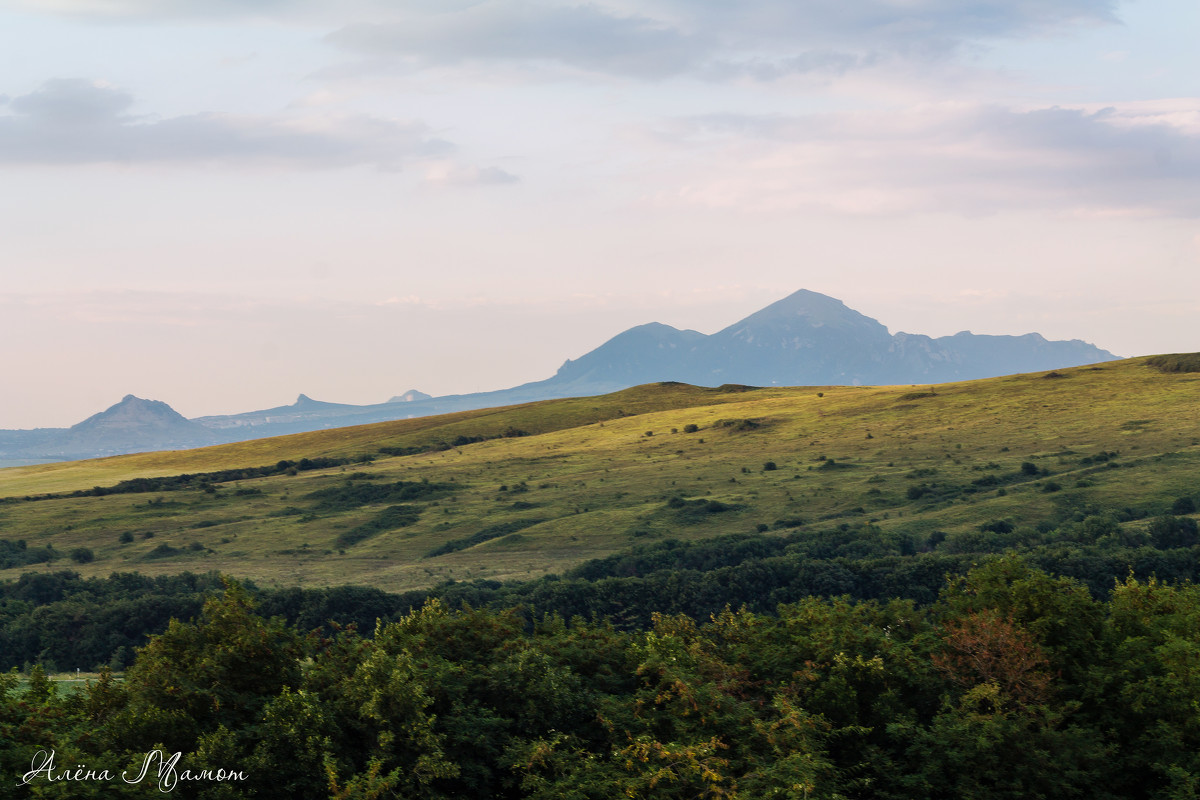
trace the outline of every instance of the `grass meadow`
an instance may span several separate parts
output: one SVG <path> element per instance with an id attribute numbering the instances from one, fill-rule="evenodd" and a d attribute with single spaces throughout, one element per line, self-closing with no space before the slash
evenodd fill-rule
<path id="1" fill-rule="evenodd" d="M 883 535 L 948 549 L 964 548 L 990 524 L 1005 523 L 1016 535 L 1084 515 L 1133 505 L 1167 511 L 1180 496 L 1198 495 L 1200 476 L 1200 372 L 1172 371 L 1141 358 L 1062 370 L 934 386 L 746 388 L 705 389 L 677 384 L 648 385 L 601 397 L 569 399 L 310 433 L 190 450 L 0 469 L 0 539 L 22 543 L 26 552 L 49 548 L 51 560 L 0 569 L 0 580 L 29 571 L 71 569 L 90 576 L 130 570 L 152 575 L 215 570 L 267 586 L 369 585 L 392 591 L 430 586 L 448 579 L 531 579 L 658 538 L 694 539 L 741 532 L 788 532 L 813 526 L 873 524 Z M 373 460 L 234 481 L 197 480 L 178 490 L 75 497 L 66 494 L 127 480 L 251 467 L 317 457 Z M 1122 525 L 1135 533 L 1146 521 L 1130 520 Z"/>

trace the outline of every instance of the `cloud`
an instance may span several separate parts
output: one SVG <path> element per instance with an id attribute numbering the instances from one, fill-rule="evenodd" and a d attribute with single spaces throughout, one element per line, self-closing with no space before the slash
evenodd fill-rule
<path id="1" fill-rule="evenodd" d="M 489 2 L 448 14 L 424 15 L 391 23 L 359 23 L 343 28 L 327 37 L 332 44 L 368 56 L 394 55 L 421 63 L 442 64 L 471 60 L 494 61 L 555 62 L 584 70 L 652 77 L 659 77 L 683 71 L 706 49 L 695 37 L 645 16 L 613 14 L 593 5 L 576 6 L 505 2 Z"/>
<path id="2" fill-rule="evenodd" d="M 136 18 L 223 17 L 233 16 L 250 17 L 278 14 L 286 10 L 289 3 L 296 0 L 175 0 L 168 2 L 161 0 L 0 0 L 0 9 L 8 8 L 53 15 L 100 19 Z M 308 2 L 296 2 L 297 7 L 307 6 Z"/>
<path id="3" fill-rule="evenodd" d="M 101 83 L 78 79 L 54 79 L 33 92 L 10 100 L 7 114 L 0 116 L 0 162 L 44 164 L 186 162 L 276 164 L 321 168 L 369 165 L 392 170 L 411 160 L 442 157 L 454 150 L 454 145 L 435 136 L 422 122 L 389 120 L 371 116 L 311 117 L 201 113 L 159 120 L 129 115 L 134 99 L 130 94 Z"/>
<path id="4" fill-rule="evenodd" d="M 193 19 L 219 21 L 246 19 L 282 22 L 291 25 L 325 26 L 345 24 L 346 20 L 366 16 L 394 15 L 401 8 L 407 11 L 439 13 L 476 4 L 481 0 L 390 0 L 303 0 L 0 0 L 0 9 L 104 23 L 124 21 L 176 21 Z"/>
<path id="5" fill-rule="evenodd" d="M 520 178 L 502 169 L 495 167 L 464 166 L 451 162 L 435 162 L 426 168 L 423 180 L 426 184 L 437 186 L 457 187 L 476 186 L 502 186 L 518 183 Z"/>
<path id="6" fill-rule="evenodd" d="M 800 4 L 792 0 L 650 0 L 643 2 L 572 3 L 525 0 L 487 0 L 433 14 L 411 12 L 393 20 L 350 23 L 330 35 L 327 41 L 350 52 L 374 58 L 388 55 L 419 66 L 481 62 L 551 63 L 583 71 L 655 79 L 684 74 L 714 79 L 744 76 L 767 80 L 794 73 L 837 73 L 895 58 L 924 60 L 944 58 L 973 43 L 1050 34 L 1078 26 L 1115 22 L 1115 0 L 896 0 L 817 0 Z"/>
<path id="7" fill-rule="evenodd" d="M 483 62 L 543 66 L 548 64 L 585 72 L 655 80 L 685 74 L 711 80 L 745 77 L 768 80 L 791 74 L 836 73 L 893 59 L 924 60 L 946 58 L 971 45 L 1005 39 L 1054 35 L 1076 27 L 1116 22 L 1116 0 L 765 0 L 415 0 L 342 0 L 336 3 L 301 0 L 0 0 L 0 7 L 89 19 L 254 19 L 333 30 L 326 40 L 347 52 L 366 57 L 398 59 L 417 67 Z"/>
<path id="8" fill-rule="evenodd" d="M 991 106 L 948 104 L 888 112 L 837 113 L 803 116 L 715 115 L 674 121 L 658 132 L 666 148 L 690 153 L 686 171 L 658 178 L 673 182 L 676 189 L 658 193 L 661 201 L 750 210 L 817 209 L 850 214 L 888 214 L 930 211 L 983 214 L 1012 209 L 1045 209 L 1091 215 L 1200 217 L 1200 100 L 1181 100 L 1173 104 L 1085 109 L 1060 107 L 1020 110 Z"/>
<path id="9" fill-rule="evenodd" d="M 110 87 L 102 82 L 57 79 L 48 82 L 38 91 L 14 99 L 8 104 L 12 110 L 33 120 L 54 124 L 87 125 L 122 119 L 123 114 L 133 103 L 133 96 Z"/>
<path id="10" fill-rule="evenodd" d="M 807 44 L 823 41 L 827 43 L 898 42 L 928 42 L 1038 35 L 1076 25 L 1115 21 L 1115 0 L 857 0 L 853 3 L 833 0 L 799 3 L 782 0 L 745 0 L 735 4 L 720 0 L 652 0 L 652 7 L 681 16 L 691 24 L 729 31 L 731 35 L 778 41 L 794 40 L 797 36 Z"/>

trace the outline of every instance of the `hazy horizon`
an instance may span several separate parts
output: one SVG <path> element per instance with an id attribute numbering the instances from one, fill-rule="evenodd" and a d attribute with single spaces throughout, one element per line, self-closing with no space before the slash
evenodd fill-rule
<path id="1" fill-rule="evenodd" d="M 714 3 L 528 0 L 294 2 L 99 0 L 0 0 L 0 165 L 6 188 L 0 207 L 0 333 L 6 370 L 0 428 L 67 427 L 131 394 L 164 401 L 189 418 L 290 404 L 300 392 L 330 402 L 373 404 L 413 388 L 435 395 L 497 390 L 542 378 L 630 326 L 655 321 L 710 334 L 800 288 L 822 292 L 897 331 L 931 335 L 1040 333 L 1049 339 L 1081 339 L 1123 356 L 1200 350 L 1200 99 L 1195 88 L 1200 5 L 1182 0 L 1059 0 L 1027 5 L 984 0 Z"/>
<path id="2" fill-rule="evenodd" d="M 263 410 L 267 408 L 290 405 L 295 402 L 296 397 L 301 394 L 308 395 L 311 399 L 329 402 L 349 403 L 359 405 L 365 405 L 385 402 L 394 397 L 402 394 L 413 389 L 420 391 L 425 391 L 417 387 L 409 387 L 408 389 L 398 390 L 388 397 L 350 400 L 342 400 L 321 396 L 314 396 L 310 393 L 302 390 L 297 392 L 288 398 L 281 399 L 263 406 L 235 408 L 229 411 L 213 412 L 207 412 L 196 414 L 183 414 L 190 418 L 206 416 Z M 529 381 L 517 381 L 470 391 L 479 391 L 486 392 L 488 391 L 508 389 Z M 629 328 L 628 327 L 618 331 L 613 332 L 612 336 L 606 336 L 603 341 L 596 341 L 593 346 L 586 348 L 590 351 L 599 347 L 614 336 Z M 702 333 L 709 334 L 715 333 L 719 330 L 740 321 L 741 317 L 736 320 L 729 320 L 728 325 L 724 324 L 710 330 L 701 331 Z M 113 401 L 102 408 L 96 408 L 86 416 L 90 416 L 95 413 L 105 410 L 119 402 L 120 398 L 112 400 Z M 531 379 L 535 381 L 551 377 L 554 371 L 563 364 L 561 362 L 549 372 Z M 164 398 L 152 397 L 142 397 L 142 399 L 159 400 L 166 402 L 174 408 L 174 404 Z M 470 392 L 440 392 L 433 396 L 440 396 L 448 394 L 464 394 Z M 571 320 L 560 320 L 561 323 L 565 329 L 569 329 L 571 325 Z M 1021 332 L 1014 332 L 1008 335 L 1017 335 L 1031 333 L 1041 333 L 1036 331 L 1023 331 Z M 656 320 L 644 320 L 629 326 L 646 324 L 652 322 L 656 322 Z M 39 427 L 68 427 L 73 423 L 69 423 L 64 425 L 46 426 Z M 905 331 L 909 333 L 920 334 L 924 332 L 917 330 Z M 583 352 L 570 357 L 573 360 L 584 354 Z M 894 334 L 899 331 L 889 328 L 889 332 Z M 136 393 L 126 393 L 122 398 L 127 395 Z M 760 309 L 755 308 L 752 312 Z M 948 334 L 938 334 L 941 335 L 950 335 Z M 82 421 L 82 419 L 75 422 Z"/>

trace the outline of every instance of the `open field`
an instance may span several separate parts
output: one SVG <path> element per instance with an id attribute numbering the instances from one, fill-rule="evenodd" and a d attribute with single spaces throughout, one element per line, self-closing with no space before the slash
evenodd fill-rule
<path id="1" fill-rule="evenodd" d="M 92 671 L 73 671 L 48 674 L 44 676 L 55 688 L 56 692 L 61 695 L 69 695 L 85 689 L 100 680 L 102 674 Z M 26 691 L 30 683 L 30 677 L 28 673 L 17 673 L 17 680 L 15 686 L 17 693 Z M 123 674 L 113 674 L 113 680 L 123 680 Z"/>
<path id="2" fill-rule="evenodd" d="M 35 570 L 72 569 L 89 576 L 125 571 L 159 574 L 216 570 L 272 586 L 366 584 L 389 590 L 426 587 L 449 578 L 521 579 L 552 573 L 643 541 L 874 523 L 882 534 L 920 548 L 966 549 L 988 522 L 1034 532 L 1100 511 L 1137 507 L 1146 513 L 1165 513 L 1179 497 L 1200 497 L 1200 372 L 1161 372 L 1141 358 L 1095 366 L 930 387 L 695 388 L 676 384 L 650 385 L 608 395 L 317 432 L 190 451 L 156 453 L 0 470 L 0 497 L 19 498 L 0 504 L 0 539 L 23 543 L 26 553 L 50 546 L 54 560 L 0 569 L 0 579 Z M 273 465 L 282 460 L 365 457 L 375 460 L 226 481 L 193 480 L 189 487 L 123 494 L 24 500 L 142 478 Z M 1133 532 L 1146 523 L 1133 514 L 1122 525 Z"/>

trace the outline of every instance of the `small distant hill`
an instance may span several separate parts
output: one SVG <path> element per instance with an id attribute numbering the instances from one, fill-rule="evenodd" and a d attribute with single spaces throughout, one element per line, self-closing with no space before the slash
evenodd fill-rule
<path id="1" fill-rule="evenodd" d="M 413 402 L 433 399 L 433 396 L 413 389 L 401 395 L 395 396 L 389 399 L 388 403 Z"/>
<path id="2" fill-rule="evenodd" d="M 164 402 L 126 395 L 120 402 L 69 428 L 26 431 L 0 431 L 0 449 L 7 458 L 59 458 L 66 460 L 146 451 L 187 449 L 228 442 L 227 438 L 181 415 Z"/>

